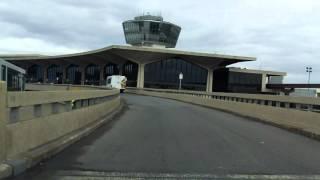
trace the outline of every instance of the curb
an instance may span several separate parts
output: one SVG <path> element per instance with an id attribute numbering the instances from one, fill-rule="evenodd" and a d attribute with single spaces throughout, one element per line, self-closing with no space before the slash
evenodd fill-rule
<path id="1" fill-rule="evenodd" d="M 22 173 L 28 169 L 33 167 L 42 161 L 48 159 L 79 140 L 84 137 L 87 136 L 101 126 L 111 121 L 116 117 L 124 110 L 126 103 L 122 98 L 119 105 L 111 112 L 105 116 L 94 122 L 88 125 L 88 127 L 82 128 L 68 134 L 60 138 L 24 154 L 13 159 L 10 159 L 0 165 L 0 179 L 10 178 L 18 175 Z"/>

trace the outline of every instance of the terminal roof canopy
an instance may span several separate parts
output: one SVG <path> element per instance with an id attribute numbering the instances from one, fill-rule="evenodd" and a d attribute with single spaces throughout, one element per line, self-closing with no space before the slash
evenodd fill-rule
<path id="1" fill-rule="evenodd" d="M 253 57 L 234 56 L 217 54 L 202 53 L 198 52 L 183 51 L 171 49 L 164 48 L 142 47 L 126 46 L 114 45 L 108 47 L 91 51 L 73 54 L 53 56 L 7 56 L 2 58 L 13 62 L 16 64 L 22 65 L 27 62 L 28 64 L 32 63 L 39 64 L 53 64 L 51 63 L 60 64 L 74 64 L 72 63 L 81 64 L 106 64 L 110 62 L 112 63 L 119 64 L 124 63 L 129 60 L 130 61 L 141 64 L 146 64 L 157 61 L 166 59 L 175 58 L 179 58 L 198 65 L 205 68 L 210 68 L 223 67 L 234 63 L 248 61 L 253 61 L 257 59 Z"/>

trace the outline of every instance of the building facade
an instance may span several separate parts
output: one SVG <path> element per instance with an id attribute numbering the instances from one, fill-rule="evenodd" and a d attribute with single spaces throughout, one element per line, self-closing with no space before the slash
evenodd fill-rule
<path id="1" fill-rule="evenodd" d="M 283 72 L 268 71 L 236 68 L 231 68 L 221 68 L 214 71 L 213 91 L 218 92 L 223 92 L 246 93 L 273 93 L 275 90 L 267 89 L 266 84 L 283 84 L 283 78 L 287 74 Z"/>
<path id="2" fill-rule="evenodd" d="M 148 16 L 139 16 L 131 20 L 123 22 L 123 28 L 126 40 L 131 46 L 125 45 L 115 45 L 104 48 L 86 52 L 57 56 L 44 56 L 36 55 L 20 56 L 6 56 L 5 59 L 27 70 L 27 82 L 34 83 L 78 84 L 97 85 L 104 85 L 107 76 L 114 75 L 123 75 L 127 77 L 127 85 L 132 87 L 143 88 L 162 88 L 177 89 L 179 85 L 178 75 L 183 72 L 182 89 L 197 90 L 210 92 L 217 91 L 258 93 L 269 91 L 264 87 L 268 80 L 266 77 L 286 75 L 273 72 L 276 74 L 254 73 L 248 71 L 230 70 L 226 71 L 226 66 L 236 63 L 256 60 L 256 57 L 251 57 L 217 54 L 186 51 L 182 51 L 174 49 L 176 45 L 181 29 L 180 27 L 172 23 L 163 21 L 163 17 L 146 15 Z"/>

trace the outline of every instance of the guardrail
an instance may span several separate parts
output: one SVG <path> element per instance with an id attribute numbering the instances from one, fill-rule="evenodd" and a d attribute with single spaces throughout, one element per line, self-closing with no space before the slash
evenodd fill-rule
<path id="1" fill-rule="evenodd" d="M 19 162 L 23 159 L 32 159 L 25 166 L 30 166 L 35 163 L 34 158 L 45 158 L 52 149 L 59 149 L 68 142 L 72 141 L 81 134 L 90 130 L 106 120 L 103 118 L 115 111 L 120 105 L 120 94 L 119 90 L 90 86 L 81 86 L 61 85 L 57 86 L 44 84 L 28 85 L 27 89 L 37 91 L 8 92 L 4 83 L 0 81 L 0 166 L 2 161 L 4 161 L 11 166 L 15 166 L 14 162 Z M 1 178 L 1 167 L 0 169 L 0 180 Z M 36 155 L 32 154 L 36 151 Z M 27 158 L 24 156 L 32 156 Z M 19 159 L 14 161 L 11 159 Z"/>
<path id="2" fill-rule="evenodd" d="M 217 92 L 211 93 L 196 91 L 177 90 L 165 89 L 156 89 L 146 88 L 142 89 L 134 88 L 127 88 L 133 90 L 141 90 L 153 92 L 159 92 L 175 94 L 182 94 L 201 97 L 202 98 L 219 100 L 224 101 L 238 102 L 254 104 L 265 106 L 270 106 L 284 108 L 299 110 L 307 111 L 320 112 L 320 98 L 304 97 L 298 97 L 284 96 L 274 95 L 252 94 L 228 93 L 221 93 Z"/>

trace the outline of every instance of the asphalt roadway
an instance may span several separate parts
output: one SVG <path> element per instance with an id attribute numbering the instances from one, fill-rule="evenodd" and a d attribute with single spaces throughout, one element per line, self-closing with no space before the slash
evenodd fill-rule
<path id="1" fill-rule="evenodd" d="M 14 179 L 43 179 L 50 176 L 60 177 L 60 179 L 81 179 L 82 175 L 99 179 L 99 177 L 116 177 L 117 172 L 120 177 L 126 177 L 140 173 L 141 177 L 164 175 L 169 178 L 193 176 L 193 178 L 216 177 L 233 177 L 230 175 L 247 175 L 251 176 L 258 175 L 279 175 L 279 177 L 288 177 L 280 175 L 292 175 L 292 177 L 305 177 L 296 175 L 306 175 L 305 178 L 319 176 L 306 176 L 320 174 L 320 142 L 268 125 L 227 113 L 207 108 L 171 100 L 153 97 L 124 94 L 122 97 L 127 101 L 127 107 L 123 114 L 110 123 L 103 126 L 90 135 L 77 142 L 52 158 Z"/>

